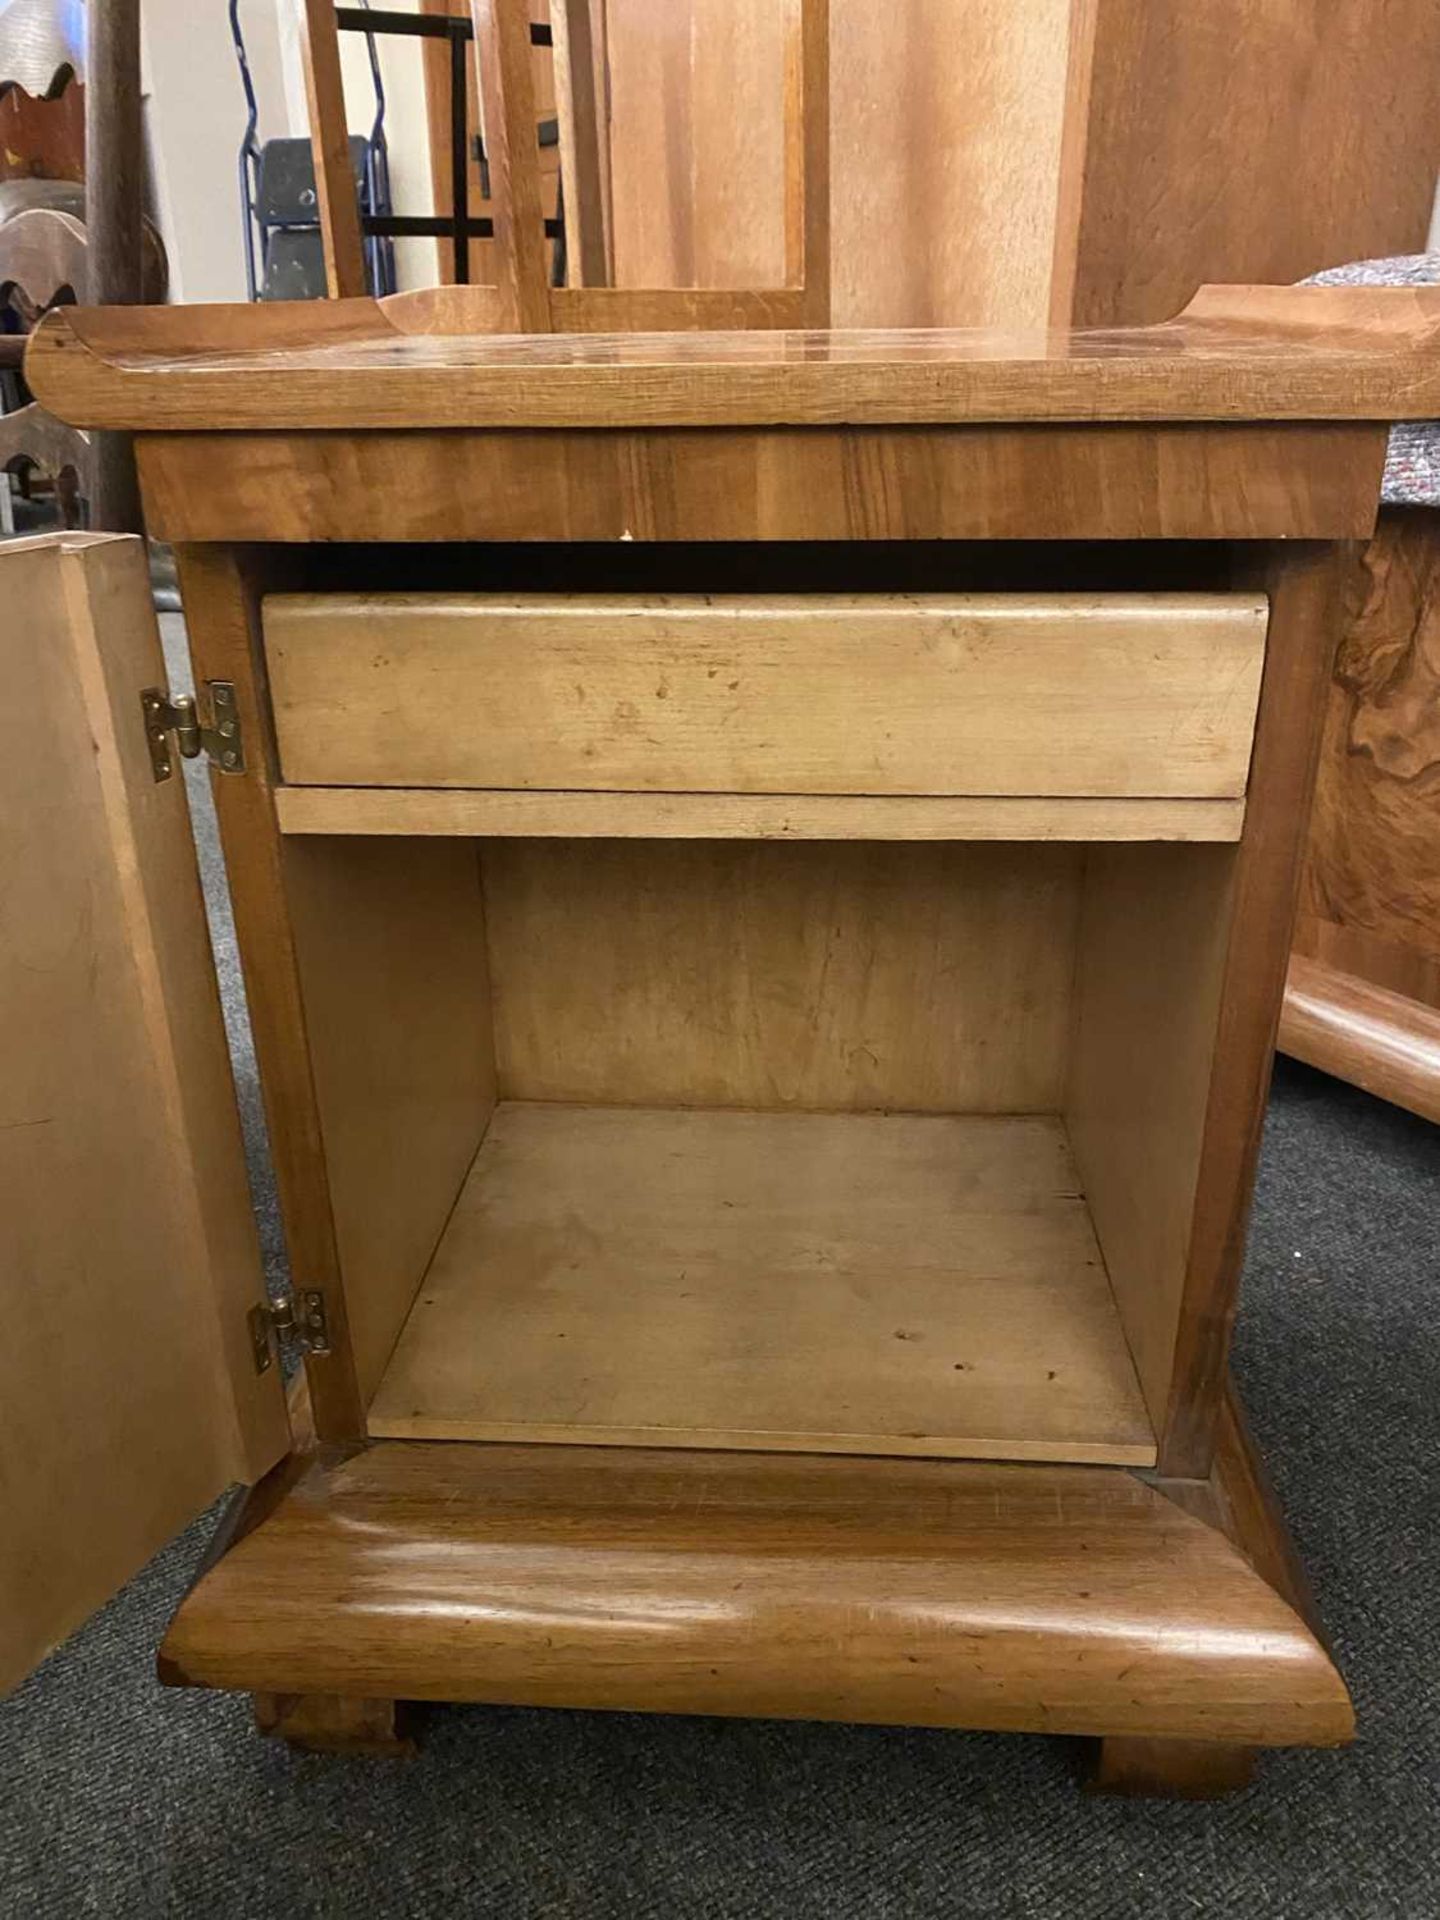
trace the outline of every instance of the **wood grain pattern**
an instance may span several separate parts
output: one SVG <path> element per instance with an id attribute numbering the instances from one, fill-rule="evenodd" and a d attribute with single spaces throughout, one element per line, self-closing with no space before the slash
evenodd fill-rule
<path id="1" fill-rule="evenodd" d="M 549 13 L 553 42 L 553 68 L 565 203 L 567 280 L 571 286 L 605 286 L 612 278 L 612 188 L 610 162 L 606 0 L 558 0 Z"/>
<path id="2" fill-rule="evenodd" d="M 798 324 L 827 325 L 830 308 L 829 0 L 785 0 L 764 7 L 721 0 L 684 0 L 659 8 L 647 0 L 609 0 L 603 28 L 611 107 L 605 149 L 613 209 L 615 285 L 624 290 L 664 287 L 719 289 L 803 287 L 807 295 Z"/>
<path id="3" fill-rule="evenodd" d="M 1158 320 L 1175 311 L 1204 280 L 1289 282 L 1347 260 L 1422 249 L 1440 156 L 1440 16 L 1427 0 L 1387 0 L 1385 7 L 1337 6 L 1330 0 L 1207 0 L 1204 6 L 1157 5 L 1151 0 L 1099 0 L 1073 324 L 1106 326 Z M 1314 184 L 1303 196 L 1285 191 L 1280 183 L 1302 177 Z"/>
<path id="4" fill-rule="evenodd" d="M 785 284 L 803 289 L 805 325 L 812 328 L 830 325 L 833 275 L 831 255 L 831 135 L 830 0 L 790 0 L 786 13 L 783 72 Z"/>
<path id="5" fill-rule="evenodd" d="M 1344 1687 L 1309 1628 L 1230 1541 L 1121 1469 L 615 1449 L 381 1443 L 334 1467 L 319 1466 L 203 1578 L 181 1607 L 162 1648 L 161 1676 L 174 1683 L 436 1699 L 719 1713 L 1274 1744 L 1344 1742 L 1354 1726 Z"/>
<path id="6" fill-rule="evenodd" d="M 1060 798 L 760 795 L 453 790 L 390 788 L 281 787 L 275 797 L 278 822 L 285 834 L 452 835 L 465 837 L 840 840 L 898 841 L 923 840 L 1232 842 L 1240 837 L 1244 800 L 1109 800 Z"/>
<path id="7" fill-rule="evenodd" d="M 501 1097 L 595 1103 L 843 1110 L 1054 1112 L 1062 1102 L 1080 875 L 1080 853 L 1071 847 L 508 840 L 487 843 L 483 861 Z"/>
<path id="8" fill-rule="evenodd" d="M 159 537 L 200 542 L 461 541 L 793 541 L 1346 538 L 1368 536 L 1375 520 L 1386 435 L 1371 427 L 1079 427 L 785 430 L 663 429 L 648 433 L 594 432 L 164 434 L 141 436 L 138 448 L 151 530 Z"/>
<path id="9" fill-rule="evenodd" d="M 1278 1040 L 1280 1050 L 1440 1125 L 1440 1012 L 1424 1003 L 1295 954 L 1291 956 Z"/>
<path id="10" fill-rule="evenodd" d="M 1043 323 L 1046 312 L 1066 70 L 1068 0 L 1017 8 L 996 0 L 908 0 L 883 11 L 852 0 L 831 0 L 831 40 L 834 319 L 839 326 Z M 606 24 L 614 94 L 610 155 L 618 207 L 616 267 L 625 286 L 694 282 L 708 286 L 773 284 L 783 273 L 787 249 L 780 213 L 785 162 L 780 86 L 785 18 L 775 0 L 611 0 Z"/>
<path id="11" fill-rule="evenodd" d="M 1264 643 L 1266 604 L 1253 596 L 1173 595 L 564 596 L 326 594 L 269 598 L 264 609 L 266 653 L 282 772 L 287 784 L 866 794 L 971 794 L 1231 798 L 1244 794 Z"/>
<path id="12" fill-rule="evenodd" d="M 1225 963 L 1171 1393 L 1161 1445 L 1161 1470 L 1178 1477 L 1204 1478 L 1211 1464 L 1277 1029 L 1334 638 L 1342 628 L 1345 594 L 1355 578 L 1353 549 L 1296 544 L 1261 563 L 1271 610 L 1246 820 L 1235 863 L 1231 931 Z"/>
<path id="13" fill-rule="evenodd" d="M 308 320 L 266 327 L 267 346 L 207 349 L 226 322 L 185 308 L 62 308 L 48 316 L 26 347 L 26 378 L 39 399 L 70 424 L 146 430 L 320 427 L 526 427 L 996 422 L 1000 421 L 1387 420 L 1440 414 L 1440 287 L 1207 289 L 1180 318 L 1163 326 L 1105 333 L 946 331 L 734 331 L 714 334 L 544 333 L 518 339 L 486 333 L 496 311 L 493 289 L 424 294 L 420 311 L 450 316 L 444 334 L 405 330 L 406 296 L 353 306 L 354 327 L 338 340 L 316 340 Z M 613 307 L 614 290 L 578 289 L 570 300 Z"/>
<path id="14" fill-rule="evenodd" d="M 7 544 L 0 560 L 8 609 L 0 644 L 9 696 L 0 706 L 5 776 L 0 847 L 6 930 L 0 945 L 0 1299 L 6 1330 L 0 1357 L 0 1692 L 7 1691 L 232 1481 L 257 1479 L 289 1445 L 278 1369 L 256 1376 L 245 1316 L 263 1296 L 262 1273 L 183 783 L 155 784 L 139 719 L 139 688 L 165 681 L 141 542 L 71 535 Z"/>
<path id="15" fill-rule="evenodd" d="M 502 1104 L 494 1119 L 369 1410 L 369 1433 L 385 1439 L 506 1440 L 1153 1463 L 1156 1449 L 1061 1125 L 1054 1119 L 692 1112 Z"/>
<path id="16" fill-rule="evenodd" d="M 265 1106 L 267 1130 L 292 1271 L 325 1293 L 331 1350 L 306 1359 L 317 1428 L 322 1439 L 341 1441 L 363 1436 L 363 1410 L 350 1343 L 322 1133 L 285 878 L 286 854 L 274 815 L 275 765 L 259 640 L 259 598 L 265 584 L 282 584 L 255 556 L 232 549 L 181 547 L 176 562 L 196 678 L 231 681 L 248 753 L 244 778 L 216 777 L 212 782 Z"/>
<path id="17" fill-rule="evenodd" d="M 494 1070 L 479 873 L 474 848 L 462 842 L 339 840 L 287 841 L 283 860 L 312 1073 L 320 1118 L 340 1268 L 360 1393 L 372 1393 L 484 1132 L 494 1101 Z"/>
<path id="18" fill-rule="evenodd" d="M 1235 859 L 1230 848 L 1093 848 L 1087 856 L 1075 988 L 1075 1015 L 1064 1113 L 1114 1292 L 1150 1412 L 1158 1424 L 1166 1416 L 1189 1252 L 1203 1127 L 1219 1019 Z"/>

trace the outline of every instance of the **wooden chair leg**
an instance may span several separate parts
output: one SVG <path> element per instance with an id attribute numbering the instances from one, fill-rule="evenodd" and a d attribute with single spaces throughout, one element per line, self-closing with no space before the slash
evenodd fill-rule
<path id="1" fill-rule="evenodd" d="M 1126 1795 L 1195 1799 L 1216 1798 L 1247 1786 L 1253 1777 L 1256 1750 L 1250 1747 L 1198 1741 L 1112 1736 L 1098 1742 L 1098 1756 L 1087 1784 L 1092 1791 Z"/>
<path id="2" fill-rule="evenodd" d="M 410 1757 L 416 1752 L 416 1742 L 406 1727 L 401 1705 L 394 1700 L 323 1694 L 256 1693 L 252 1695 L 256 1727 L 263 1736 L 281 1738 L 296 1751 L 359 1754 L 398 1758 Z"/>

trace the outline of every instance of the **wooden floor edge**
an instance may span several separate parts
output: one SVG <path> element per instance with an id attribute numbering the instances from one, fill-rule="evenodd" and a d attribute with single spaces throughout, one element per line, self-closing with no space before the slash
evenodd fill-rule
<path id="1" fill-rule="evenodd" d="M 1440 1125 L 1440 1010 L 1300 954 L 1291 957 L 1278 1038 L 1279 1051 Z"/>

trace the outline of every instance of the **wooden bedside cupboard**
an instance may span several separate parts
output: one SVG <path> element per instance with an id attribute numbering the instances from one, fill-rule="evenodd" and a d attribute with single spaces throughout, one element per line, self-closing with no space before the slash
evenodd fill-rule
<path id="1" fill-rule="evenodd" d="M 26 374 L 43 404 L 81 427 L 133 430 L 152 533 L 175 543 L 199 695 L 195 712 L 169 700 L 136 544 L 76 536 L 7 554 L 7 836 L 5 1271 L 12 1340 L 0 1427 L 7 1462 L 5 1674 L 12 1680 L 225 1485 L 250 1485 L 163 1640 L 164 1680 L 254 1693 L 261 1725 L 304 1746 L 398 1747 L 396 1703 L 439 1700 L 843 1719 L 1098 1736 L 1098 1783 L 1126 1791 L 1220 1792 L 1244 1779 L 1254 1748 L 1347 1741 L 1353 1717 L 1227 1382 L 1227 1354 L 1330 656 L 1395 418 L 1440 410 L 1440 295 L 1421 289 L 1210 289 L 1166 327 L 1092 335 L 806 333 L 499 337 L 466 328 L 464 296 L 292 309 L 63 310 L 35 335 Z M 265 1302 L 178 766 L 209 754 L 295 1293 Z M 305 1353 L 292 1434 L 276 1354 Z"/>

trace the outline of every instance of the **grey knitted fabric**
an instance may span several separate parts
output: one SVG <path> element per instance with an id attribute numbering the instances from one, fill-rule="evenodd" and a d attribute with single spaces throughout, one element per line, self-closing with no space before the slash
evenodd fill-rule
<path id="1" fill-rule="evenodd" d="M 1440 505 L 1440 424 L 1431 421 L 1398 424 L 1392 431 L 1382 489 L 1382 499 L 1385 504 Z M 1440 252 L 1362 261 L 1320 272 L 1304 284 L 1347 286 L 1377 285 L 1410 286 L 1440 283 Z"/>

